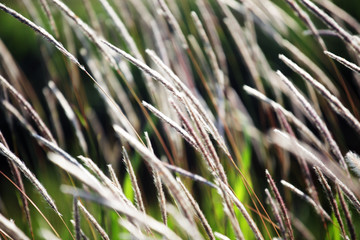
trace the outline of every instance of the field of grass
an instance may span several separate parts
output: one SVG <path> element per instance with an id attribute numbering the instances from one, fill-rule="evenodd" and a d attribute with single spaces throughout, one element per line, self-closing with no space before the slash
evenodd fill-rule
<path id="1" fill-rule="evenodd" d="M 355 0 L 110 0 L 0 0 L 0 158 L 3 163 L 0 168 L 0 239 L 220 239 L 358 239 L 360 235 L 360 155 L 360 33 L 360 2 Z"/>

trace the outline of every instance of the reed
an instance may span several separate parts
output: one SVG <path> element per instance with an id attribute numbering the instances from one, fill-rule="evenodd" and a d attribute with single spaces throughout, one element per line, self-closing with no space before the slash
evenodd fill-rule
<path id="1" fill-rule="evenodd" d="M 102 239 L 106 240 L 110 240 L 109 236 L 108 235 L 93 216 L 91 214 L 81 203 L 81 202 L 78 201 L 77 204 L 79 208 L 84 214 L 89 221 L 93 224 L 95 228 L 99 233 Z"/>
<path id="2" fill-rule="evenodd" d="M 347 170 L 347 166 L 345 163 L 344 159 L 340 150 L 337 144 L 334 140 L 331 134 L 326 125 L 321 119 L 312 106 L 288 79 L 279 71 L 277 73 L 281 79 L 295 96 L 303 107 L 305 112 L 309 115 L 314 124 L 319 130 L 319 131 L 323 136 L 324 139 L 329 143 L 330 147 L 331 150 L 343 168 Z"/>
<path id="3" fill-rule="evenodd" d="M 325 217 L 325 219 L 330 220 L 332 219 L 330 217 L 327 213 L 322 207 L 323 206 L 318 206 L 313 199 L 294 186 L 284 180 L 281 180 L 282 185 L 283 185 L 288 188 L 294 193 L 307 202 L 311 205 L 312 205 L 316 212 L 321 215 Z"/>
<path id="4" fill-rule="evenodd" d="M 286 226 L 286 237 L 292 239 L 294 239 L 293 231 L 290 220 L 289 214 L 284 202 L 283 198 L 282 198 L 278 189 L 276 185 L 269 172 L 266 170 L 265 174 L 272 192 L 273 192 L 275 198 L 279 206 L 280 210 L 280 215 L 282 218 L 284 222 L 284 226 Z"/>
<path id="5" fill-rule="evenodd" d="M 7 219 L 1 214 L 0 215 L 0 220 L 1 232 L 4 233 L 5 236 L 15 239 L 21 239 L 27 240 L 31 239 L 27 237 L 12 221 Z"/>
<path id="6" fill-rule="evenodd" d="M 281 235 L 284 238 L 286 238 L 286 231 L 283 220 L 281 216 L 280 211 L 278 206 L 275 202 L 268 189 L 265 189 L 265 192 L 266 194 L 273 213 L 276 221 L 277 221 L 279 229 L 280 229 Z"/>
<path id="7" fill-rule="evenodd" d="M 359 234 L 360 192 L 357 185 L 360 168 L 358 139 L 360 135 L 359 106 L 360 72 L 359 62 L 360 46 L 358 15 L 346 5 L 360 6 L 355 0 L 344 2 L 300 0 L 214 0 L 85 0 L 79 1 L 48 0 L 30 1 L 22 0 L 0 5 L 0 111 L 3 117 L 0 121 L 0 155 L 10 163 L 10 167 L 0 167 L 2 201 L 0 219 L 1 239 L 96 239 L 99 235 L 103 239 L 240 239 L 356 239 Z M 9 190 L 10 186 L 19 190 L 18 195 Z M 30 182 L 22 183 L 21 172 Z M 32 194 L 32 185 L 39 194 Z M 312 176 L 318 176 L 318 185 Z"/>
<path id="8" fill-rule="evenodd" d="M 160 208 L 160 210 L 162 218 L 164 224 L 167 225 L 167 221 L 166 202 L 165 194 L 164 192 L 161 180 L 161 178 L 158 171 L 157 172 L 156 168 L 152 168 L 153 177 L 154 179 L 154 183 L 156 187 L 157 192 L 157 196 Z M 145 135 L 147 146 L 150 150 L 150 151 L 154 152 L 153 149 L 149 136 L 147 132 L 145 132 Z"/>
<path id="9" fill-rule="evenodd" d="M 2 143 L 0 143 L 0 153 L 4 156 L 10 161 L 16 165 L 16 166 L 34 186 L 37 190 L 43 197 L 45 200 L 49 205 L 57 214 L 61 216 L 61 214 L 58 210 L 53 199 L 50 196 L 45 188 L 30 170 L 31 169 L 27 168 L 23 161 L 22 161 Z"/>
<path id="10" fill-rule="evenodd" d="M 73 203 L 73 209 L 74 219 L 75 235 L 76 240 L 80 240 L 81 239 L 80 224 L 80 217 L 79 212 L 78 199 L 76 198 L 74 198 Z"/>
<path id="11" fill-rule="evenodd" d="M 123 146 L 123 161 L 126 167 L 128 173 L 130 177 L 133 189 L 135 194 L 135 198 L 137 206 L 137 208 L 141 211 L 145 213 L 145 209 L 144 204 L 142 200 L 141 192 L 138 184 L 137 179 L 134 172 L 133 168 L 126 150 Z"/>
<path id="12" fill-rule="evenodd" d="M 334 195 L 333 194 L 331 188 L 328 183 L 321 171 L 319 169 L 315 168 L 315 170 L 318 176 L 319 180 L 319 181 L 323 187 L 327 196 L 328 200 L 330 203 L 336 218 L 339 224 L 344 239 L 348 238 L 348 236 L 346 234 L 343 222 L 341 217 L 340 214 L 338 205 Z"/>

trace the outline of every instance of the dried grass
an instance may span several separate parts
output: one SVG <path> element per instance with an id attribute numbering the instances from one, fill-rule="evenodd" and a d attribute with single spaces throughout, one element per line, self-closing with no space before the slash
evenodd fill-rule
<path id="1" fill-rule="evenodd" d="M 0 41 L 0 62 L 1 100 L 15 145 L 19 140 L 11 120 L 13 116 L 31 135 L 47 153 L 48 160 L 67 172 L 73 186 L 61 186 L 62 193 L 73 195 L 73 222 L 76 239 L 88 239 L 80 226 L 79 208 L 104 240 L 114 236 L 107 219 L 95 220 L 100 216 L 91 208 L 92 215 L 80 202 L 80 198 L 109 208 L 105 212 L 115 213 L 112 224 L 120 225 L 125 237 L 140 239 L 200 239 L 206 238 L 227 240 L 234 237 L 240 240 L 253 237 L 263 240 L 265 231 L 271 239 L 277 234 L 282 239 L 315 238 L 306 226 L 288 211 L 291 198 L 281 194 L 272 176 L 266 170 L 266 175 L 272 194 L 266 188 L 265 193 L 277 224 L 272 221 L 256 195 L 252 185 L 262 181 L 246 175 L 254 170 L 241 168 L 248 165 L 248 157 L 254 149 L 261 163 L 260 168 L 274 166 L 272 159 L 279 159 L 284 179 L 290 172 L 289 153 L 296 155 L 308 193 L 303 192 L 287 181 L 281 180 L 282 184 L 318 213 L 326 229 L 331 220 L 312 180 L 310 165 L 315 168 L 340 227 L 336 230 L 345 239 L 356 240 L 356 230 L 348 203 L 360 214 L 360 192 L 348 169 L 360 176 L 360 157 L 348 149 L 348 138 L 332 128 L 337 124 L 336 114 L 326 112 L 327 106 L 320 96 L 360 135 L 360 125 L 355 107 L 358 100 L 351 95 L 346 82 L 341 83 L 354 113 L 346 107 L 342 91 L 329 73 L 328 62 L 341 82 L 341 71 L 334 65 L 333 59 L 350 69 L 353 77 L 359 79 L 360 38 L 344 28 L 348 26 L 358 31 L 360 24 L 348 14 L 329 1 L 316 1 L 327 13 L 308 0 L 299 1 L 330 28 L 320 30 L 304 10 L 293 0 L 285 0 L 297 17 L 302 20 L 321 47 L 319 55 L 303 51 L 306 41 L 299 43 L 286 41 L 302 38 L 302 27 L 290 13 L 269 0 L 245 0 L 238 2 L 231 0 L 219 0 L 212 2 L 198 0 L 192 3 L 160 0 L 98 1 L 104 9 L 95 9 L 95 1 L 82 0 L 89 23 L 82 19 L 63 0 L 40 1 L 40 5 L 23 0 L 32 21 L 0 2 L 0 9 L 34 30 L 50 44 L 40 48 L 50 78 L 57 82 L 59 90 L 52 81 L 42 90 L 49 109 L 43 108 L 33 88 L 21 71 L 5 45 Z M 148 215 L 153 210 L 150 205 L 145 209 L 142 176 L 135 172 L 126 150 L 130 145 L 141 156 L 154 180 L 161 216 L 158 221 Z M 305 80 L 307 95 L 302 92 L 279 71 L 275 72 L 271 67 L 276 66 L 262 46 L 263 40 L 259 30 L 292 55 L 303 68 L 283 55 L 278 58 Z M 45 188 L 21 160 L 11 151 L 0 131 L 0 153 L 9 160 L 19 189 L 25 194 L 19 171 L 23 172 L 55 212 L 60 214 Z M 236 83 L 254 84 L 256 89 L 244 85 L 246 93 L 271 106 L 274 111 L 265 111 L 258 121 L 251 121 L 249 112 L 253 113 L 234 82 L 235 66 L 247 74 L 235 75 Z M 187 178 L 188 182 L 200 187 L 200 192 L 211 195 L 214 189 L 221 198 L 222 209 L 211 212 L 207 204 L 200 202 L 189 192 L 196 190 L 180 182 L 180 175 Z M 90 104 L 87 87 L 83 86 L 79 67 L 94 83 L 107 114 L 105 118 Z M 125 195 L 119 178 L 121 147 L 123 145 L 123 159 L 129 175 L 135 198 L 135 206 Z M 351 62 L 328 51 L 326 35 L 341 37 L 352 58 Z M 1 233 L 8 238 L 28 239 L 13 223 L 0 215 Z M 66 68 L 72 86 L 63 89 L 63 72 L 53 59 L 52 46 L 56 47 L 64 56 Z M 149 134 L 145 132 L 146 145 L 137 132 L 144 132 L 145 117 L 162 144 L 151 143 Z M 56 100 L 73 126 L 76 148 L 66 132 L 67 122 L 62 122 L 62 112 L 58 112 Z M 257 128 L 276 127 L 278 123 L 285 132 L 274 129 L 265 137 Z M 163 121 L 163 131 L 157 128 L 146 109 Z M 214 231 L 218 220 L 229 225 L 231 230 L 216 226 L 217 231 L 225 230 L 229 237 Z M 71 100 L 63 97 L 74 93 L 80 109 L 73 107 Z M 232 190 L 241 177 L 247 189 Z M 72 157 L 73 149 L 80 147 L 85 156 Z M 106 161 L 109 177 L 100 169 L 102 158 Z M 46 113 L 53 122 L 49 129 L 43 120 Z M 30 215 L 26 202 L 22 199 L 30 227 Z M 16 146 L 10 148 L 21 156 L 23 149 Z M 55 237 L 44 230 L 39 234 L 47 238 Z M 78 53 L 84 61 L 89 73 L 76 57 Z M 243 222 L 247 223 L 251 232 L 243 232 Z M 293 112 L 288 111 L 288 100 L 283 94 L 290 98 Z M 52 10 L 59 10 L 64 18 L 58 21 L 58 13 Z M 54 37 L 41 26 L 47 26 L 56 37 Z M 321 64 L 315 60 L 329 60 L 322 53 L 332 59 Z M 44 15 L 39 14 L 37 7 L 41 5 Z M 104 122 L 112 124 L 113 129 L 106 128 Z M 312 132 L 311 124 L 318 130 L 319 134 Z M 66 49 L 59 40 L 65 38 Z M 35 149 L 36 156 L 41 156 L 42 152 Z M 240 161 L 234 163 L 232 153 Z M 338 197 L 333 193 L 331 186 L 335 187 Z M 347 230 L 342 218 L 341 210 L 346 221 Z M 56 132 L 57 142 L 50 131 Z M 114 140 L 114 132 L 121 140 Z M 273 152 L 270 143 L 277 146 Z M 259 225 L 258 214 L 264 226 Z M 139 108 L 145 116 L 139 116 Z M 348 152 L 344 158 L 341 151 Z M 255 206 L 247 205 L 250 200 Z M 275 229 L 269 230 L 268 223 Z M 239 56 L 243 61 L 236 62 Z M 165 196 L 164 187 L 169 194 Z"/>
<path id="2" fill-rule="evenodd" d="M 13 239 L 19 239 L 26 240 L 30 240 L 15 224 L 13 221 L 6 219 L 1 213 L 0 216 L 0 226 L 1 232 L 5 233 L 7 236 Z"/>
<path id="3" fill-rule="evenodd" d="M 18 168 L 33 185 L 41 195 L 42 195 L 44 199 L 55 212 L 60 216 L 62 216 L 61 215 L 56 206 L 54 201 L 50 196 L 44 187 L 40 182 L 25 164 L 23 161 L 22 161 L 2 143 L 0 143 L 0 154 L 4 156 Z"/>

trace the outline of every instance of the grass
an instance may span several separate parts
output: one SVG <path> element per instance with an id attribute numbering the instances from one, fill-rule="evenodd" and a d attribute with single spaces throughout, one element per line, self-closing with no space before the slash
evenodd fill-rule
<path id="1" fill-rule="evenodd" d="M 7 164 L 1 165 L 0 212 L 0 235 L 5 239 L 301 239 L 357 239 L 360 208 L 358 181 L 359 163 L 359 97 L 360 15 L 352 10 L 360 7 L 356 1 L 341 2 L 300 0 L 249 1 L 219 0 L 215 1 L 113 0 L 94 0 L 70 1 L 55 0 L 23 1 L 0 2 L 0 79 L 1 87 L 0 153 Z"/>

